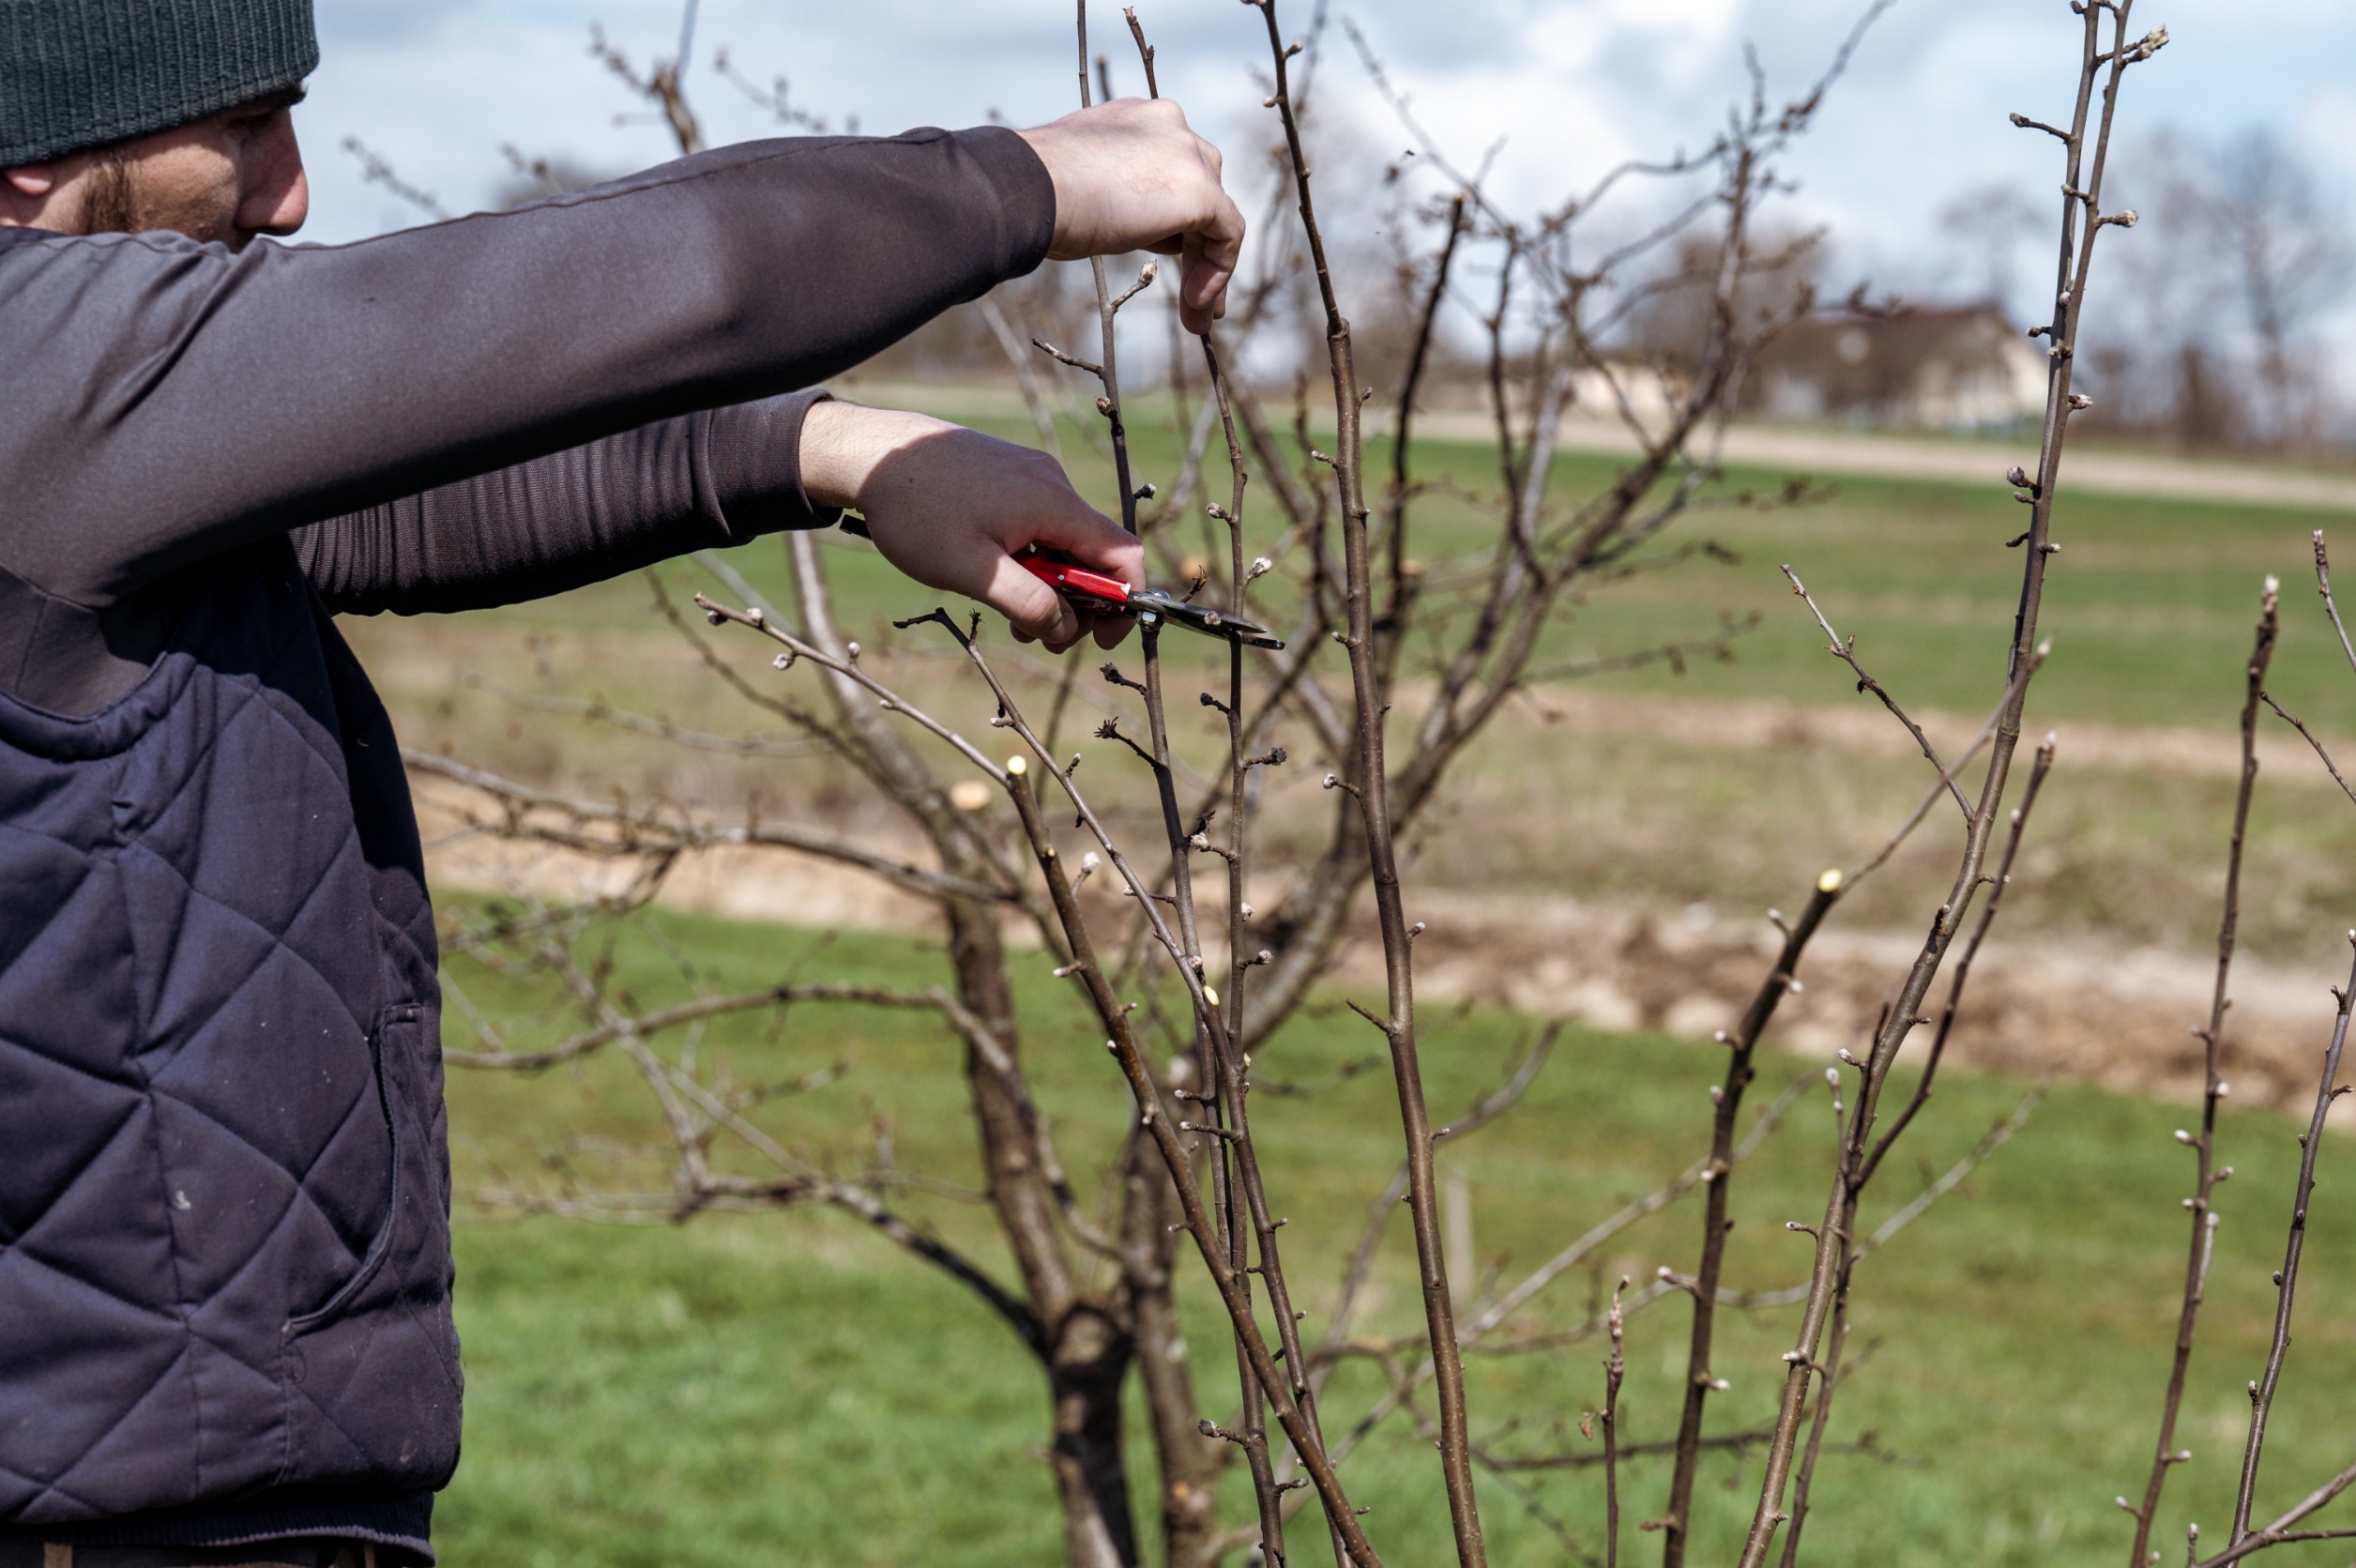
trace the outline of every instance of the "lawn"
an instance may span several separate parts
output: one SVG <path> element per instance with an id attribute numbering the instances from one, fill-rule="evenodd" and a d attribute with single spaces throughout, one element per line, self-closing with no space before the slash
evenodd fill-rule
<path id="1" fill-rule="evenodd" d="M 476 1565 L 1047 1564 L 1060 1556 L 1044 1465 L 1041 1386 L 1010 1335 L 956 1285 L 840 1213 L 796 1211 L 631 1227 L 493 1213 L 466 1195 L 493 1187 L 661 1180 L 632 1151 L 654 1135 L 651 1105 L 617 1059 L 528 1078 L 453 1072 L 462 1326 L 470 1375 L 466 1459 L 436 1518 L 445 1562 Z M 1844 1565 L 2114 1563 L 2126 1547 L 2114 1493 L 2139 1489 L 2171 1338 L 2191 1160 L 2170 1138 L 2183 1109 L 2061 1085 L 2014 1142 L 1862 1270 L 1857 1345 L 1872 1352 L 1835 1416 L 1833 1441 L 1874 1448 L 1827 1458 L 1807 1560 Z M 1629 1196 L 1649 1190 L 1700 1151 L 1717 1047 L 1573 1029 L 1518 1111 L 1447 1155 L 1472 1191 L 1477 1270 L 1508 1281 Z M 699 1061 L 752 1082 L 848 1060 L 841 1082 L 766 1107 L 762 1124 L 800 1153 L 858 1169 L 888 1120 L 901 1166 L 957 1184 L 977 1180 L 952 1050 L 919 1019 L 815 1008 L 776 1024 L 737 1019 L 696 1042 Z M 2163 1545 L 2196 1516 L 2212 1542 L 2227 1521 L 2247 1402 L 2241 1386 L 2261 1367 L 2297 1149 L 2288 1121 L 2256 1112 L 2227 1116 L 2217 1267 L 2181 1441 L 2196 1455 L 2176 1476 Z M 1366 1073 L 1314 1096 L 1264 1099 L 1255 1114 L 1297 1290 L 1318 1322 L 1365 1207 L 1397 1158 L 1386 1073 Z M 2356 1207 L 2336 1201 L 2347 1140 L 2333 1136 L 2311 1227 L 2297 1333 L 2260 1501 L 2278 1508 L 2356 1454 L 2346 1367 L 2356 1346 Z M 938 954 L 921 939 L 807 932 L 669 915 L 616 949 L 626 984 L 649 1005 L 678 990 L 677 961 L 722 988 L 812 972 L 905 986 L 936 980 Z M 1832 1127 L 1819 1086 L 1739 1174 L 1730 1282 L 1767 1288 L 1798 1279 L 1806 1250 L 1780 1223 L 1818 1210 Z M 1111 1073 L 1066 984 L 1018 960 L 1021 1013 L 1034 1081 L 1074 1171 L 1095 1168 L 1122 1117 Z M 1588 1341 L 1544 1355 L 1473 1362 L 1476 1430 L 1504 1453 L 1585 1447 L 1574 1423 L 1599 1398 L 1602 1347 Z M 1347 1469 L 1388 1561 L 1427 1565 L 1446 1558 L 1446 1524 L 1427 1446 L 1391 1425 Z M 1880 1211 L 1908 1198 L 2019 1101 L 2023 1083 L 1954 1076 L 1887 1177 Z M 1425 1056 L 1435 1111 L 1445 1117 L 1498 1076 L 1532 1023 L 1479 1011 L 1431 1016 Z M 1733 1385 L 1713 1406 L 1715 1430 L 1739 1430 L 1771 1408 L 1790 1313 L 1729 1314 L 1717 1368 Z M 1632 1320 L 1626 1431 L 1635 1440 L 1671 1427 L 1685 1317 L 1673 1299 Z M 1345 1012 L 1310 1010 L 1261 1056 L 1269 1078 L 1306 1082 L 1369 1053 L 1370 1030 Z M 1697 1562 L 1729 1560 L 1756 1465 L 1722 1457 L 1705 1467 Z M 1647 1279 L 1658 1264 L 1691 1267 L 1696 1211 L 1681 1205 L 1619 1239 L 1604 1268 Z M 1489 1481 L 1483 1504 L 1497 1563 L 1559 1562 L 1562 1550 L 1516 1497 Z M 1007 1278 L 983 1210 L 910 1190 L 909 1211 Z M 1591 1550 L 1598 1545 L 1600 1482 L 1584 1471 L 1532 1477 L 1535 1498 Z M 453 973 L 522 1043 L 559 1027 L 524 990 L 461 962 Z M 1406 1230 L 1391 1226 L 1371 1327 L 1407 1332 L 1417 1317 Z M 1223 1408 L 1219 1327 L 1190 1272 L 1184 1291 L 1205 1399 Z M 1641 1561 L 1655 1544 L 1632 1527 L 1659 1509 L 1666 1474 L 1649 1460 L 1631 1467 L 1628 1552 Z M 1597 1282 L 1578 1276 L 1543 1299 L 1531 1326 L 1581 1321 Z M 1822 1063 L 1771 1056 L 1754 1104 Z M 1366 1378 L 1342 1377 L 1328 1407 L 1346 1417 L 1375 1392 Z M 2293 1546 L 2273 1559 L 2303 1568 L 2346 1558 Z M 1305 1527 L 1293 1545 L 1310 1561 L 1323 1551 Z"/>

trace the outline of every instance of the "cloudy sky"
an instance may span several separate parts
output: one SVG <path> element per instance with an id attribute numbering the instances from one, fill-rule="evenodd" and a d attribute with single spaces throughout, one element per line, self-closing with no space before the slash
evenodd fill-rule
<path id="1" fill-rule="evenodd" d="M 1744 46 L 1752 46 L 1778 93 L 1804 87 L 1855 22 L 1861 0 L 1334 0 L 1334 18 L 1357 23 L 1436 136 L 1468 164 L 1501 141 L 1496 184 L 1510 203 L 1535 206 L 1622 159 L 1700 145 L 1741 87 Z M 669 146 L 661 126 L 616 118 L 637 107 L 586 53 L 593 23 L 640 61 L 677 50 L 680 0 L 318 0 L 325 60 L 301 119 L 314 171 L 313 239 L 348 240 L 416 221 L 397 200 L 365 184 L 341 143 L 357 135 L 453 209 L 480 205 L 507 173 L 501 145 L 616 172 L 661 160 Z M 1845 267 L 1920 288 L 1938 284 L 1940 256 L 1955 251 L 1937 216 L 1958 193 L 2001 181 L 2043 201 L 2059 178 L 2054 144 L 2005 123 L 2008 110 L 2060 117 L 2075 80 L 2078 24 L 2063 0 L 1898 0 L 1868 36 L 1816 132 L 1792 160 L 1803 210 L 1837 236 Z M 864 130 L 1053 117 L 1073 96 L 1071 0 L 702 0 L 688 84 L 717 142 L 774 133 L 774 123 L 708 68 L 721 45 L 755 79 L 789 78 L 795 103 L 839 125 L 853 115 Z M 2356 0 L 2137 0 L 2136 26 L 2168 25 L 2174 46 L 2132 74 L 2122 121 L 2132 133 L 2168 127 L 2216 139 L 2262 126 L 2303 146 L 2336 202 L 2356 193 Z M 1160 50 L 1162 82 L 1208 134 L 1239 144 L 1266 132 L 1253 69 L 1265 57 L 1256 15 L 1234 0 L 1147 0 L 1138 8 Z M 1406 146 L 1337 26 L 1320 66 L 1329 114 L 1348 115 L 1390 153 Z M 1116 4 L 1100 0 L 1096 40 L 1110 47 L 1119 91 L 1140 85 Z M 1286 0 L 1287 30 L 1305 26 L 1313 0 Z"/>

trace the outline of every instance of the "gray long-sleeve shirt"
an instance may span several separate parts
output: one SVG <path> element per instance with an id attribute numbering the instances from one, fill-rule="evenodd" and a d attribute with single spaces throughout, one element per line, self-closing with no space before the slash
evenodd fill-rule
<path id="1" fill-rule="evenodd" d="M 1038 158 L 1010 130 L 986 129 L 873 140 L 818 138 L 750 144 L 695 157 L 573 196 L 340 247 L 202 245 L 170 234 L 79 237 L 0 228 L 0 690 L 59 713 L 89 712 L 129 689 L 162 647 L 179 609 L 176 573 L 214 554 L 289 532 L 314 584 L 336 610 L 410 612 L 474 607 L 557 591 L 689 550 L 819 521 L 801 492 L 796 453 L 807 387 L 870 356 L 945 309 L 1038 266 L 1053 235 L 1054 188 Z"/>

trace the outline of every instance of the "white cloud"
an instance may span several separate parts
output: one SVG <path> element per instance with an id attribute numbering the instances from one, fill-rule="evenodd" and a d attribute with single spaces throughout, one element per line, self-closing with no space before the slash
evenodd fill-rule
<path id="1" fill-rule="evenodd" d="M 2303 140 L 2319 159 L 2344 173 L 2356 172 L 2356 90 L 2335 84 L 2314 94 L 2298 118 L 2297 129 Z"/>

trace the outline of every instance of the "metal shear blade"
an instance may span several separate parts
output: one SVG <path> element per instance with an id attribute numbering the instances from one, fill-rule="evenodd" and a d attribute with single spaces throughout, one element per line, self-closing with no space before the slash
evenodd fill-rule
<path id="1" fill-rule="evenodd" d="M 1285 645 L 1259 624 L 1179 599 L 1163 589 L 1132 589 L 1127 601 L 1132 609 L 1140 614 L 1151 614 L 1203 633 L 1254 647 L 1282 649 Z"/>

